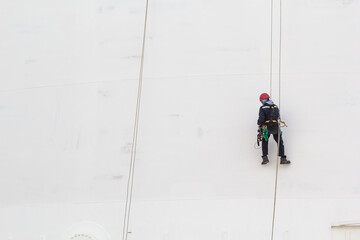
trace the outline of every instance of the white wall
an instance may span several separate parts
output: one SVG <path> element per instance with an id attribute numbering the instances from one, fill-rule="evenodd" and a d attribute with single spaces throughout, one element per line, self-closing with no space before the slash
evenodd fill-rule
<path id="1" fill-rule="evenodd" d="M 67 239 L 77 233 L 90 235 L 97 240 L 121 239 L 124 207 L 136 102 L 145 9 L 144 0 L 50 1 L 38 0 L 32 1 L 6 0 L 2 2 L 0 18 L 1 39 L 0 44 L 0 235 L 2 239 L 53 240 Z M 270 1 L 202 0 L 194 1 L 166 0 L 149 0 L 148 24 L 145 54 L 143 88 L 133 202 L 131 215 L 130 240 L 199 240 L 270 239 L 274 188 L 276 146 L 273 140 L 270 145 L 271 163 L 261 167 L 261 151 L 254 149 L 259 94 L 269 89 L 270 41 Z M 357 124 L 360 119 L 360 73 L 358 69 L 360 62 L 360 2 L 356 0 L 305 0 L 283 1 L 281 100 L 278 89 L 279 0 L 274 0 L 273 100 L 281 104 L 282 119 L 290 126 L 284 130 L 285 151 L 292 162 L 291 166 L 280 166 L 274 239 L 331 239 L 331 226 L 340 222 L 360 222 L 360 187 Z"/>

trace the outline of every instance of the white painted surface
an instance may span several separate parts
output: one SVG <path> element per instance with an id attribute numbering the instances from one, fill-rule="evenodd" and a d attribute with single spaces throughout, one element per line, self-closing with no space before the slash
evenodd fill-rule
<path id="1" fill-rule="evenodd" d="M 360 239 L 360 228 L 358 227 L 341 227 L 337 228 L 333 228 L 332 231 L 332 240 L 345 240 Z"/>
<path id="2" fill-rule="evenodd" d="M 124 208 L 139 71 L 145 4 L 144 0 L 46 1 L 5 0 L 2 4 L 0 19 L 1 34 L 0 47 L 0 235 L 2 239 L 40 239 L 63 240 L 76 233 L 94 237 L 98 240 L 121 239 Z M 144 79 L 135 180 L 129 239 L 199 240 L 270 239 L 273 201 L 276 144 L 270 143 L 271 163 L 261 167 L 260 151 L 254 149 L 259 93 L 269 91 L 270 25 L 270 1 L 201 0 L 195 1 L 165 0 L 150 0 L 147 39 L 145 52 Z M 360 73 L 358 69 L 360 65 L 360 2 L 355 0 L 295 0 L 283 2 L 283 42 L 281 94 L 281 113 L 289 128 L 284 129 L 284 138 L 287 155 L 294 162 L 289 166 L 280 166 L 275 231 L 275 239 L 332 239 L 331 225 L 360 219 L 360 187 L 357 124 L 360 120 Z M 279 103 L 278 90 L 278 1 L 274 1 L 274 66 L 273 99 Z M 95 233 L 83 226 L 84 222 L 95 224 L 100 230 Z"/>

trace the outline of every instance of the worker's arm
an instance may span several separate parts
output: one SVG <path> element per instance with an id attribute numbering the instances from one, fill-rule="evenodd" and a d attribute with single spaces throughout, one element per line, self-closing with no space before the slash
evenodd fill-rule
<path id="1" fill-rule="evenodd" d="M 264 111 L 261 107 L 259 111 L 259 115 L 258 122 L 257 121 L 258 125 L 263 125 L 265 121 L 265 116 Z"/>

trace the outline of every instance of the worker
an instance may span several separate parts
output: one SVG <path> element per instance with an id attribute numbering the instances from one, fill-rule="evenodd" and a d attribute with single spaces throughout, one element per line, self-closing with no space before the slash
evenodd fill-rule
<path id="1" fill-rule="evenodd" d="M 262 165 L 269 163 L 268 154 L 268 140 L 272 134 L 274 138 L 278 144 L 279 133 L 280 127 L 279 128 L 280 113 L 279 109 L 270 98 L 269 94 L 263 92 L 260 96 L 260 101 L 262 104 L 259 111 L 259 116 L 258 121 L 259 129 L 264 130 L 262 129 L 267 129 L 267 131 L 264 131 L 266 136 L 263 136 L 262 141 Z M 290 164 L 291 162 L 287 159 L 285 153 L 281 130 L 280 133 L 280 143 L 278 155 L 281 157 L 280 164 Z"/>

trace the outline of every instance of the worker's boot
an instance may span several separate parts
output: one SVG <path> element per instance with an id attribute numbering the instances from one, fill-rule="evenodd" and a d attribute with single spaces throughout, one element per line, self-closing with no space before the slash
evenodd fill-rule
<path id="1" fill-rule="evenodd" d="M 270 162 L 269 161 L 269 160 L 267 156 L 262 156 L 263 161 L 262 162 L 261 164 L 264 165 Z"/>
<path id="2" fill-rule="evenodd" d="M 287 161 L 286 157 L 287 156 L 282 156 L 280 160 L 280 164 L 289 164 L 292 162 L 288 160 Z"/>

